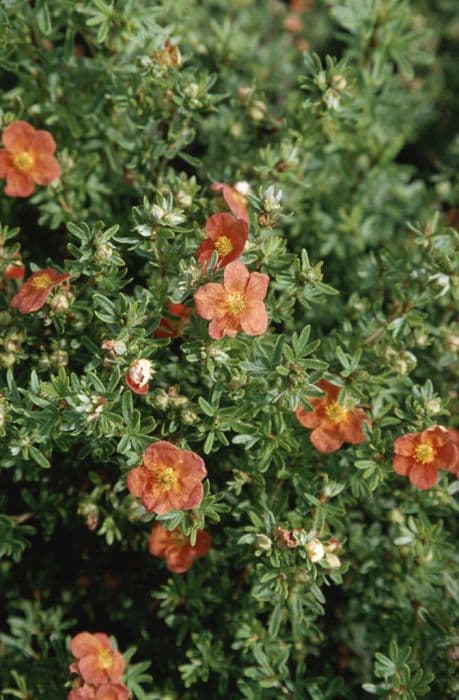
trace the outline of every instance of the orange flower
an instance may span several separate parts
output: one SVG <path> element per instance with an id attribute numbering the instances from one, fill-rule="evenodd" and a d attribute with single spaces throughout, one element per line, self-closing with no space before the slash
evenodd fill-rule
<path id="1" fill-rule="evenodd" d="M 206 284 L 198 289 L 194 296 L 198 315 L 205 319 L 210 320 L 209 331 L 210 338 L 221 339 L 226 335 L 233 338 L 241 329 L 248 335 L 254 336 L 263 334 L 266 330 L 268 325 L 268 319 L 265 306 L 263 302 L 266 295 L 269 282 L 269 276 L 256 272 L 250 273 L 244 264 L 238 261 L 234 261 L 225 267 L 223 284 L 213 283 Z"/>
<path id="2" fill-rule="evenodd" d="M 126 376 L 126 382 L 129 387 L 134 393 L 142 395 L 148 393 L 149 389 L 149 381 L 152 375 L 152 364 L 150 360 L 144 359 L 139 359 L 132 362 Z"/>
<path id="3" fill-rule="evenodd" d="M 5 277 L 9 279 L 17 279 L 22 280 L 25 274 L 25 268 L 21 259 L 20 253 L 18 251 L 13 254 L 13 259 L 7 266 L 5 272 Z"/>
<path id="4" fill-rule="evenodd" d="M 129 700 L 130 694 L 128 689 L 123 683 L 112 683 L 108 684 L 103 684 L 96 688 L 90 685 L 84 685 L 71 691 L 67 696 L 67 700 Z"/>
<path id="5" fill-rule="evenodd" d="M 56 148 L 56 144 L 51 134 L 47 131 L 37 130 L 27 122 L 21 121 L 15 121 L 5 128 L 2 135 L 4 149 L 0 150 L 0 178 L 6 178 L 7 183 L 4 191 L 8 195 L 14 197 L 27 197 L 35 191 L 35 184 L 46 185 L 60 177 L 60 166 L 54 155 Z"/>
<path id="6" fill-rule="evenodd" d="M 206 224 L 206 231 L 209 237 L 201 243 L 198 253 L 198 263 L 208 263 L 214 250 L 218 253 L 218 260 L 217 267 L 223 267 L 240 257 L 243 251 L 248 238 L 248 223 L 243 219 L 239 219 L 235 220 L 231 214 L 225 213 L 216 213 L 209 218 Z"/>
<path id="7" fill-rule="evenodd" d="M 148 545 L 150 554 L 165 559 L 167 568 L 172 572 L 180 574 L 189 570 L 193 564 L 196 558 L 205 556 L 209 551 L 211 544 L 211 539 L 208 533 L 202 530 L 198 530 L 195 545 L 191 547 L 190 538 L 185 535 L 178 529 L 171 531 L 167 530 L 157 523 L 153 527 L 149 539 Z"/>
<path id="8" fill-rule="evenodd" d="M 203 459 L 194 452 L 180 449 L 166 441 L 159 441 L 149 446 L 144 452 L 142 464 L 129 472 L 127 481 L 128 489 L 133 496 L 139 497 L 147 510 L 159 514 L 165 514 L 175 509 L 180 510 L 189 510 L 200 505 L 203 497 L 203 488 L 202 481 L 207 473 Z"/>
<path id="9" fill-rule="evenodd" d="M 225 183 L 218 182 L 211 185 L 211 189 L 215 191 L 221 191 L 224 200 L 237 219 L 242 219 L 248 224 L 249 222 L 249 218 L 247 206 L 247 198 L 235 188 Z"/>
<path id="10" fill-rule="evenodd" d="M 169 302 L 167 307 L 169 312 L 174 318 L 162 317 L 158 327 L 155 331 L 155 336 L 161 338 L 175 338 L 181 335 L 188 322 L 192 312 L 186 305 L 179 303 L 175 303 Z"/>
<path id="11" fill-rule="evenodd" d="M 438 469 L 455 471 L 459 464 L 459 446 L 451 440 L 451 431 L 441 426 L 436 425 L 421 432 L 406 434 L 396 439 L 394 445 L 395 456 L 393 462 L 394 470 L 400 475 L 408 477 L 413 486 L 419 489 L 428 489 L 434 486 L 438 480 Z"/>
<path id="12" fill-rule="evenodd" d="M 36 311 L 44 305 L 51 291 L 55 286 L 59 285 L 71 276 L 67 273 L 59 273 L 52 269 L 43 269 L 32 274 L 21 286 L 18 292 L 12 299 L 10 303 L 11 307 L 17 308 L 20 313 L 24 314 Z"/>
<path id="13" fill-rule="evenodd" d="M 326 453 L 335 451 L 342 447 L 343 443 L 358 444 L 365 440 L 365 436 L 362 430 L 362 423 L 370 420 L 360 408 L 349 408 L 338 403 L 338 398 L 341 388 L 323 379 L 316 385 L 328 395 L 324 398 L 307 399 L 313 408 L 312 412 L 300 407 L 296 410 L 296 417 L 304 427 L 313 429 L 310 438 L 312 443 L 317 450 Z"/>
<path id="14" fill-rule="evenodd" d="M 123 673 L 125 669 L 125 662 L 121 653 L 113 649 L 109 638 L 106 634 L 100 633 L 91 634 L 87 632 L 83 632 L 76 635 L 71 641 L 71 650 L 76 660 L 70 667 L 70 671 L 75 672 L 80 674 L 85 683 L 97 685 L 104 684 L 111 682 L 118 683 L 121 679 Z"/>

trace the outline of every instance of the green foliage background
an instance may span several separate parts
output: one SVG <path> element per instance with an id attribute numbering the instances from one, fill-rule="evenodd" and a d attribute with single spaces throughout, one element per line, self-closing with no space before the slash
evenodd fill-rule
<path id="1" fill-rule="evenodd" d="M 62 180 L 23 201 L 0 196 L 4 268 L 19 244 L 29 272 L 48 265 L 71 272 L 74 299 L 68 312 L 44 311 L 23 317 L 7 307 L 16 283 L 4 281 L 0 301 L 2 383 L 0 561 L 0 689 L 4 698 L 62 699 L 68 687 L 68 637 L 83 629 L 112 633 L 130 660 L 127 683 L 138 700 L 218 698 L 331 700 L 375 696 L 393 698 L 455 698 L 459 693 L 457 666 L 459 585 L 457 480 L 443 472 L 438 487 L 422 493 L 392 471 L 393 439 L 436 423 L 458 428 L 458 235 L 446 215 L 459 205 L 457 133 L 459 10 L 456 0 L 348 0 L 307 2 L 299 35 L 283 29 L 288 4 L 270 0 L 80 0 L 3 0 L 0 6 L 1 126 L 19 118 L 52 132 L 58 144 Z M 267 335 L 210 341 L 205 322 L 194 317 L 183 338 L 170 342 L 153 337 L 167 300 L 186 301 L 203 281 L 195 258 L 207 216 L 224 206 L 210 190 L 211 182 L 246 180 L 252 185 L 250 244 L 243 261 L 272 278 L 267 304 L 271 325 Z M 144 447 L 160 437 L 204 455 L 209 473 L 208 494 L 196 514 L 178 513 L 162 522 L 190 531 L 204 525 L 214 538 L 211 553 L 183 576 L 172 575 L 145 550 L 152 519 L 126 492 L 126 472 L 139 463 Z M 368 442 L 324 456 L 315 451 L 293 413 L 325 372 L 342 380 L 348 393 L 373 416 Z M 309 562 L 303 549 L 279 549 L 272 537 L 275 527 L 300 528 L 343 543 L 338 570 Z M 157 369 L 147 398 L 133 396 L 123 381 L 131 360 L 149 357 Z M 182 66 L 163 66 L 156 57 L 168 37 L 181 48 Z M 107 366 L 102 340 L 117 339 L 122 352 Z M 304 55 L 297 41 L 309 42 Z"/>

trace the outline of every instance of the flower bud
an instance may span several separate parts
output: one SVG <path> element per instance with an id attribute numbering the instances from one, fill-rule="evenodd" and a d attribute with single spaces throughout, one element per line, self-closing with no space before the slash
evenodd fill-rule
<path id="1" fill-rule="evenodd" d="M 256 537 L 256 548 L 262 552 L 270 552 L 273 544 L 271 538 L 264 534 L 258 534 Z"/>
<path id="2" fill-rule="evenodd" d="M 315 538 L 307 543 L 305 547 L 307 555 L 309 559 L 312 563 L 316 563 L 322 560 L 325 554 L 324 546 L 322 544 L 317 538 Z"/>
<path id="3" fill-rule="evenodd" d="M 163 389 L 159 389 L 155 394 L 152 401 L 153 405 L 160 410 L 166 411 L 169 404 L 169 398 L 167 394 Z"/>
<path id="4" fill-rule="evenodd" d="M 153 372 L 152 364 L 150 360 L 141 358 L 132 362 L 126 376 L 126 382 L 129 387 L 134 393 L 142 395 L 147 393 L 149 389 L 149 385 L 148 383 L 152 376 Z"/>
<path id="5" fill-rule="evenodd" d="M 265 117 L 266 111 L 266 104 L 261 101 L 255 101 L 250 109 L 249 113 L 252 120 L 257 121 L 261 121 Z"/>
<path id="6" fill-rule="evenodd" d="M 329 567 L 333 569 L 338 568 L 341 566 L 341 562 L 338 556 L 334 554 L 330 553 L 327 553 L 326 558 L 327 564 L 328 562 Z"/>
<path id="7" fill-rule="evenodd" d="M 177 194 L 176 198 L 179 205 L 186 209 L 190 207 L 191 207 L 193 200 L 190 194 L 187 193 L 182 190 L 180 190 Z"/>
<path id="8" fill-rule="evenodd" d="M 58 313 L 67 311 L 70 305 L 69 299 L 67 294 L 63 291 L 59 291 L 50 299 L 49 303 L 52 310 Z"/>

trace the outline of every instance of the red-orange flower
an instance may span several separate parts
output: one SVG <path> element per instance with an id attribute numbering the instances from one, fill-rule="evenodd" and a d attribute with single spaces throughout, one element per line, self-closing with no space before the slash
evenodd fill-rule
<path id="1" fill-rule="evenodd" d="M 83 632 L 76 635 L 71 641 L 71 650 L 76 659 L 76 661 L 70 665 L 70 670 L 80 674 L 85 683 L 97 685 L 113 682 L 117 684 L 120 680 L 125 669 L 125 662 L 121 653 L 113 649 L 109 637 L 103 633 L 99 633 L 91 634 L 87 632 Z"/>
<path id="2" fill-rule="evenodd" d="M 96 687 L 86 684 L 78 688 L 73 689 L 67 696 L 67 700 L 129 700 L 130 694 L 128 689 L 123 683 L 113 683 L 105 684 Z"/>
<path id="3" fill-rule="evenodd" d="M 217 268 L 225 266 L 240 257 L 243 251 L 248 238 L 248 223 L 243 219 L 235 219 L 230 213 L 216 213 L 209 218 L 206 224 L 206 231 L 209 237 L 201 243 L 198 253 L 198 263 L 208 263 L 214 250 L 217 252 L 218 256 Z"/>
<path id="4" fill-rule="evenodd" d="M 244 194 L 243 194 L 233 187 L 225 183 L 218 182 L 211 185 L 211 189 L 215 191 L 221 191 L 224 200 L 237 219 L 243 219 L 248 225 L 249 221 L 249 216 L 247 206 L 247 199 Z"/>
<path id="5" fill-rule="evenodd" d="M 313 429 L 310 438 L 312 443 L 317 450 L 326 453 L 335 451 L 342 447 L 343 443 L 358 444 L 366 440 L 362 428 L 362 423 L 370 420 L 360 408 L 352 408 L 339 404 L 338 399 L 341 388 L 323 379 L 316 385 L 328 395 L 323 398 L 312 398 L 308 400 L 312 407 L 311 412 L 299 406 L 296 412 L 296 417 L 304 427 Z"/>
<path id="6" fill-rule="evenodd" d="M 209 329 L 210 338 L 220 339 L 226 335 L 234 338 L 241 329 L 248 335 L 254 336 L 263 334 L 266 330 L 268 325 L 268 317 L 263 301 L 266 295 L 269 282 L 269 276 L 256 272 L 250 273 L 245 265 L 238 261 L 234 261 L 225 267 L 223 284 L 211 283 L 205 285 L 198 289 L 194 296 L 198 315 L 205 319 L 210 320 Z"/>
<path id="7" fill-rule="evenodd" d="M 436 425 L 421 432 L 406 434 L 396 439 L 394 445 L 395 456 L 393 462 L 394 470 L 400 475 L 408 477 L 413 486 L 419 489 L 429 489 L 438 482 L 438 469 L 454 471 L 459 463 L 459 448 L 451 439 L 451 432 L 444 427 Z"/>
<path id="8" fill-rule="evenodd" d="M 198 530 L 195 545 L 191 546 L 190 538 L 182 533 L 177 529 L 169 532 L 158 523 L 153 525 L 148 544 L 150 554 L 165 559 L 167 568 L 174 573 L 183 573 L 189 570 L 193 564 L 196 558 L 205 556 L 209 551 L 211 544 L 211 539 L 209 534 L 202 530 Z"/>
<path id="9" fill-rule="evenodd" d="M 22 280 L 25 274 L 25 269 L 19 252 L 18 251 L 13 254 L 13 258 L 11 262 L 7 266 L 5 272 L 5 277 L 9 279 L 17 279 Z"/>
<path id="10" fill-rule="evenodd" d="M 149 381 L 152 375 L 152 364 L 150 360 L 146 359 L 139 359 L 132 362 L 126 376 L 126 382 L 130 389 L 135 393 L 141 395 L 148 393 L 149 389 Z"/>
<path id="11" fill-rule="evenodd" d="M 180 449 L 166 441 L 159 441 L 149 446 L 144 452 L 142 465 L 129 471 L 127 482 L 128 488 L 132 495 L 140 498 L 148 511 L 163 514 L 175 510 L 187 510 L 197 507 L 201 502 L 204 495 L 202 481 L 207 473 L 203 459 L 194 452 Z"/>
<path id="12" fill-rule="evenodd" d="M 35 191 L 35 184 L 46 185 L 60 177 L 60 166 L 54 155 L 56 148 L 56 144 L 51 134 L 43 130 L 37 130 L 31 125 L 23 121 L 15 121 L 5 128 L 2 135 L 4 149 L 0 150 L 0 178 L 6 178 L 7 183 L 4 191 L 8 195 L 14 197 L 27 197 Z"/>
<path id="13" fill-rule="evenodd" d="M 167 307 L 168 312 L 173 318 L 162 317 L 158 327 L 155 331 L 155 336 L 161 338 L 175 338 L 180 336 L 188 323 L 192 312 L 192 310 L 185 305 L 180 303 L 175 303 L 169 302 Z"/>
<path id="14" fill-rule="evenodd" d="M 71 276 L 67 273 L 59 273 L 52 269 L 42 269 L 32 274 L 21 286 L 18 292 L 12 299 L 10 304 L 13 308 L 17 308 L 20 313 L 24 314 L 36 311 L 44 305 L 52 289 L 66 280 Z"/>

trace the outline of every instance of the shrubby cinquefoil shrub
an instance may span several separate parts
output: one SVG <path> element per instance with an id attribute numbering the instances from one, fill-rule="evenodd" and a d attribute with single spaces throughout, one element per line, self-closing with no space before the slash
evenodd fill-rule
<path id="1" fill-rule="evenodd" d="M 458 698 L 459 649 L 458 606 L 459 370 L 459 140 L 457 135 L 459 10 L 456 0 L 232 0 L 5 0 L 0 6 L 1 128 L 0 261 L 0 695 L 6 699 L 147 700 L 247 699 Z"/>

